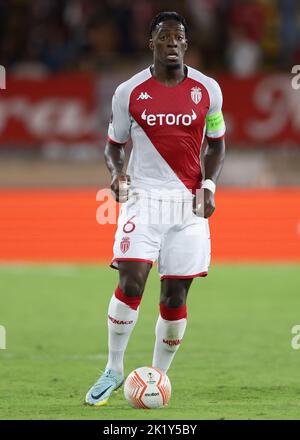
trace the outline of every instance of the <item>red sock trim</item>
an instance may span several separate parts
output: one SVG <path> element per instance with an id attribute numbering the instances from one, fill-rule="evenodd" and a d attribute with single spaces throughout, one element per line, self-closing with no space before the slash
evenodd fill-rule
<path id="1" fill-rule="evenodd" d="M 186 305 L 180 306 L 182 307 L 176 308 L 166 307 L 162 302 L 160 305 L 160 314 L 162 318 L 166 320 L 173 321 L 182 319 L 187 318 L 187 310 Z"/>
<path id="2" fill-rule="evenodd" d="M 131 308 L 135 310 L 137 310 L 138 307 L 141 301 L 142 296 L 138 296 L 130 297 L 125 295 L 119 287 L 117 287 L 114 293 L 116 298 L 127 305 Z"/>

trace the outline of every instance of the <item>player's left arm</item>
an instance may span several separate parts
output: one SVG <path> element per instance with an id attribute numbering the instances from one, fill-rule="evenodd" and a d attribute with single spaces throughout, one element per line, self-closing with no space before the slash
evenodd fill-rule
<path id="1" fill-rule="evenodd" d="M 206 118 L 206 131 L 207 147 L 203 158 L 204 172 L 204 182 L 202 182 L 202 188 L 204 188 L 204 217 L 207 218 L 211 216 L 215 209 L 215 203 L 214 196 L 216 185 L 222 169 L 225 157 L 225 140 L 224 138 L 226 129 L 222 111 L 223 98 L 221 90 L 218 84 L 215 80 L 212 80 L 210 90 L 210 106 Z"/>

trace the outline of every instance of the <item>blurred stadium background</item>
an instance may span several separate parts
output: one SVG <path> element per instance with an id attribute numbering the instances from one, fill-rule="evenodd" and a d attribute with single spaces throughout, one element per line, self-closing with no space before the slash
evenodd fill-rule
<path id="1" fill-rule="evenodd" d="M 103 153 L 113 91 L 119 83 L 151 63 L 151 53 L 147 48 L 149 21 L 160 10 L 176 10 L 188 19 L 190 45 L 185 62 L 215 77 L 221 84 L 224 96 L 224 110 L 227 126 L 227 158 L 220 180 L 217 200 L 219 209 L 213 219 L 215 259 L 244 260 L 250 259 L 299 260 L 300 216 L 299 212 L 300 158 L 300 90 L 293 90 L 291 69 L 300 58 L 300 19 L 299 2 L 292 0 L 187 0 L 183 1 L 69 0 L 9 0 L 0 2 L 0 63 L 7 69 L 7 86 L 0 93 L 0 184 L 2 190 L 2 216 L 0 235 L 0 260 L 108 261 L 110 257 L 113 228 L 98 227 L 95 221 L 95 189 L 109 186 L 109 175 L 103 163 Z M 80 187 L 82 192 L 69 191 Z"/>
<path id="2" fill-rule="evenodd" d="M 278 384 L 286 366 L 290 379 L 299 369 L 299 362 L 290 358 L 290 327 L 297 322 L 300 250 L 300 90 L 292 87 L 292 66 L 300 63 L 300 2 L 292 0 L 0 0 L 0 64 L 6 68 L 6 89 L 0 90 L 0 262 L 1 295 L 0 324 L 7 326 L 9 351 L 1 353 L 8 378 L 23 388 L 23 375 L 16 381 L 20 366 L 12 368 L 14 349 L 24 368 L 29 391 L 34 385 L 30 373 L 42 370 L 43 343 L 52 361 L 59 352 L 62 357 L 55 360 L 61 371 L 51 374 L 42 373 L 43 391 L 37 389 L 34 399 L 42 404 L 43 393 L 47 394 L 52 386 L 56 391 L 59 402 L 51 401 L 49 417 L 63 417 L 62 407 L 63 386 L 52 382 L 54 374 L 65 374 L 66 355 L 83 354 L 80 383 L 75 365 L 73 374 L 74 395 L 81 398 L 88 384 L 94 380 L 97 359 L 89 356 L 100 348 L 91 336 L 98 333 L 99 311 L 90 309 L 101 293 L 102 317 L 118 274 L 108 269 L 81 269 L 77 272 L 47 269 L 46 264 L 38 269 L 25 263 L 105 263 L 110 262 L 115 225 L 100 225 L 96 222 L 97 190 L 109 187 L 110 179 L 102 158 L 113 93 L 118 84 L 151 63 L 151 54 L 147 49 L 149 21 L 161 10 L 174 10 L 187 17 L 190 47 L 185 62 L 216 78 L 222 87 L 224 98 L 224 113 L 227 126 L 227 156 L 216 194 L 217 209 L 211 220 L 213 254 L 211 262 L 219 268 L 203 282 L 204 296 L 193 300 L 201 312 L 202 332 L 208 334 L 210 326 L 231 338 L 230 328 L 246 337 L 243 344 L 262 345 L 259 332 L 254 342 L 242 327 L 251 314 L 252 330 L 257 328 L 269 338 L 256 360 L 271 368 Z M 224 368 L 227 385 L 232 379 L 226 374 L 238 365 L 245 371 L 244 384 L 247 378 L 259 376 L 261 391 L 268 380 L 258 374 L 257 365 L 247 369 L 256 356 L 244 351 L 236 364 L 228 350 Z M 17 415 L 47 417 L 47 405 L 39 412 L 34 412 L 36 401 L 30 408 L 16 401 L 3 414 L 13 419 Z M 211 372 L 220 364 L 213 354 L 227 346 L 237 355 L 239 342 L 220 337 L 220 345 L 212 354 L 208 345 L 204 354 L 211 360 Z M 264 358 L 263 349 L 273 346 L 273 334 L 267 329 L 282 319 L 283 331 L 275 334 L 283 354 L 280 361 L 277 353 Z M 79 326 L 82 310 L 92 319 L 83 324 L 85 335 L 75 341 L 70 329 Z M 58 326 L 53 335 L 53 310 L 70 328 Z M 269 407 L 265 414 L 269 417 L 281 414 L 280 406 Z M 247 409 L 234 412 L 234 407 L 230 406 L 229 416 L 245 417 Z M 177 416 L 196 414 L 191 407 L 182 414 L 179 401 Z M 132 352 L 132 368 L 143 361 Z M 251 417 L 264 417 L 260 408 L 251 413 Z M 4 384 L 2 395 L 10 399 L 12 395 Z M 273 389 L 275 400 L 281 398 L 280 390 Z M 218 310 L 218 321 L 210 314 L 213 308 Z M 106 335 L 101 342 L 102 351 L 106 351 Z M 253 263 L 239 268 L 232 263 Z M 149 313 L 157 314 L 149 300 Z M 179 364 L 186 368 L 179 352 Z M 88 295 L 89 307 L 82 295 Z M 267 362 L 276 362 L 275 370 Z M 213 418 L 215 414 L 209 410 L 206 414 Z M 273 386 L 265 389 L 266 397 Z M 70 283 L 63 276 L 74 278 Z M 26 343 L 32 356 L 29 360 Z M 253 403 L 257 397 L 253 388 Z M 78 418 L 90 415 L 78 413 Z M 240 298 L 236 291 L 246 294 Z M 222 296 L 224 285 L 228 291 Z"/>

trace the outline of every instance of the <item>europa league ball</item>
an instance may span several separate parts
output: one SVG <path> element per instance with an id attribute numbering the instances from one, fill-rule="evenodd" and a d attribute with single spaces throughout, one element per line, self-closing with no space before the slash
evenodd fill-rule
<path id="1" fill-rule="evenodd" d="M 128 375 L 124 385 L 124 396 L 131 407 L 148 409 L 159 408 L 166 406 L 170 400 L 171 394 L 171 384 L 167 375 L 160 369 L 152 367 L 141 367 L 134 370 Z"/>

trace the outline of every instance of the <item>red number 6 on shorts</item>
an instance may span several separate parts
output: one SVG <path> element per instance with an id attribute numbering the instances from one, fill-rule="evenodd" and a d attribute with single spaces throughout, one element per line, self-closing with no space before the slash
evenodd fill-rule
<path id="1" fill-rule="evenodd" d="M 136 226 L 135 223 L 132 222 L 132 220 L 135 216 L 135 215 L 129 219 L 124 225 L 123 228 L 123 232 L 125 233 L 129 233 L 133 232 Z"/>

